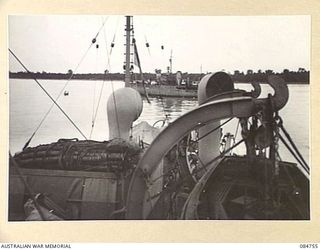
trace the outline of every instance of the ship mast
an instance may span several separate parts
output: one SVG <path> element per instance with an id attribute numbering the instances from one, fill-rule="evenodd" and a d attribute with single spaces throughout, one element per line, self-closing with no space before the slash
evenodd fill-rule
<path id="1" fill-rule="evenodd" d="M 130 73 L 130 55 L 131 35 L 131 29 L 132 31 L 131 22 L 131 16 L 126 16 L 126 24 L 125 28 L 126 34 L 126 42 L 125 47 L 126 45 L 125 63 L 125 87 L 129 87 L 131 78 Z"/>

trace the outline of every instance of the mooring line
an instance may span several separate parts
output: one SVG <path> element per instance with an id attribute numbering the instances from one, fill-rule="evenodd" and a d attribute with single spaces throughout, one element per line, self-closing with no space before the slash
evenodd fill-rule
<path id="1" fill-rule="evenodd" d="M 86 136 L 83 133 L 73 121 L 68 115 L 55 100 L 47 91 L 34 76 L 22 62 L 15 54 L 10 48 L 8 50 L 25 70 L 31 75 L 33 79 L 40 87 L 45 93 L 53 102 L 60 110 L 66 117 L 71 123 L 86 140 L 87 140 Z"/>

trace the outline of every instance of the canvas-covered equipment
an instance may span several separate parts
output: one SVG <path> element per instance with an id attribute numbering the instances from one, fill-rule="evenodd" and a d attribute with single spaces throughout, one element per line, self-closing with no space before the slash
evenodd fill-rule
<path id="1" fill-rule="evenodd" d="M 40 145 L 36 147 L 29 147 L 22 152 L 15 155 L 15 159 L 21 168 L 28 168 L 72 170 L 80 170 L 101 171 L 105 172 L 122 170 L 124 168 L 128 168 L 138 162 L 141 151 L 138 145 L 121 139 L 115 139 L 108 141 L 101 142 L 95 141 L 80 141 L 77 139 L 61 139 L 56 142 L 49 144 Z"/>

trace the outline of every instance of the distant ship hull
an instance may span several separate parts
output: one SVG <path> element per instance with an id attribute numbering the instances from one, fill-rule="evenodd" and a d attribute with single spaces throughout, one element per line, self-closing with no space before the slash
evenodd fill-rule
<path id="1" fill-rule="evenodd" d="M 197 89 L 192 88 L 188 89 L 182 87 L 167 85 L 147 85 L 145 88 L 148 95 L 148 96 L 155 97 L 159 96 L 162 97 L 175 97 L 192 98 L 196 98 L 197 96 Z M 141 95 L 145 95 L 145 91 L 142 85 L 135 85 L 133 84 L 129 87 L 136 89 Z"/>

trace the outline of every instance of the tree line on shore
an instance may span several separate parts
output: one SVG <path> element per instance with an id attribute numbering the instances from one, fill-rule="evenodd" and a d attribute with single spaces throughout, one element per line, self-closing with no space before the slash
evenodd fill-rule
<path id="1" fill-rule="evenodd" d="M 269 75 L 277 75 L 282 78 L 287 82 L 295 83 L 293 82 L 309 83 L 309 74 L 311 73 L 303 68 L 299 68 L 298 71 L 291 71 L 287 69 L 285 69 L 280 73 L 276 73 L 271 70 L 267 70 L 263 72 L 262 70 L 258 70 L 257 72 L 252 72 L 254 71 L 248 69 L 246 73 L 237 70 L 233 72 L 235 73 L 231 76 L 235 82 L 266 82 Z"/>
<path id="2" fill-rule="evenodd" d="M 124 73 L 78 73 L 73 74 L 72 70 L 70 70 L 66 73 L 37 72 L 9 72 L 9 78 L 24 79 L 48 79 L 63 80 L 67 80 L 71 78 L 74 80 L 109 80 L 124 81 Z M 234 82 L 266 82 L 269 75 L 277 75 L 283 78 L 286 82 L 295 83 L 309 83 L 309 74 L 311 73 L 303 68 L 299 68 L 298 71 L 292 71 L 285 69 L 280 73 L 274 72 L 271 70 L 264 70 L 266 71 L 258 70 L 256 73 L 252 70 L 247 70 L 247 72 L 242 72 L 236 69 L 233 73 L 229 73 Z M 206 74 L 194 73 L 182 73 L 182 78 L 191 81 L 198 81 Z M 156 80 L 156 73 L 144 73 L 144 78 L 148 80 Z M 139 79 L 139 74 L 133 73 L 133 79 Z M 169 73 L 163 73 L 164 75 Z"/>

